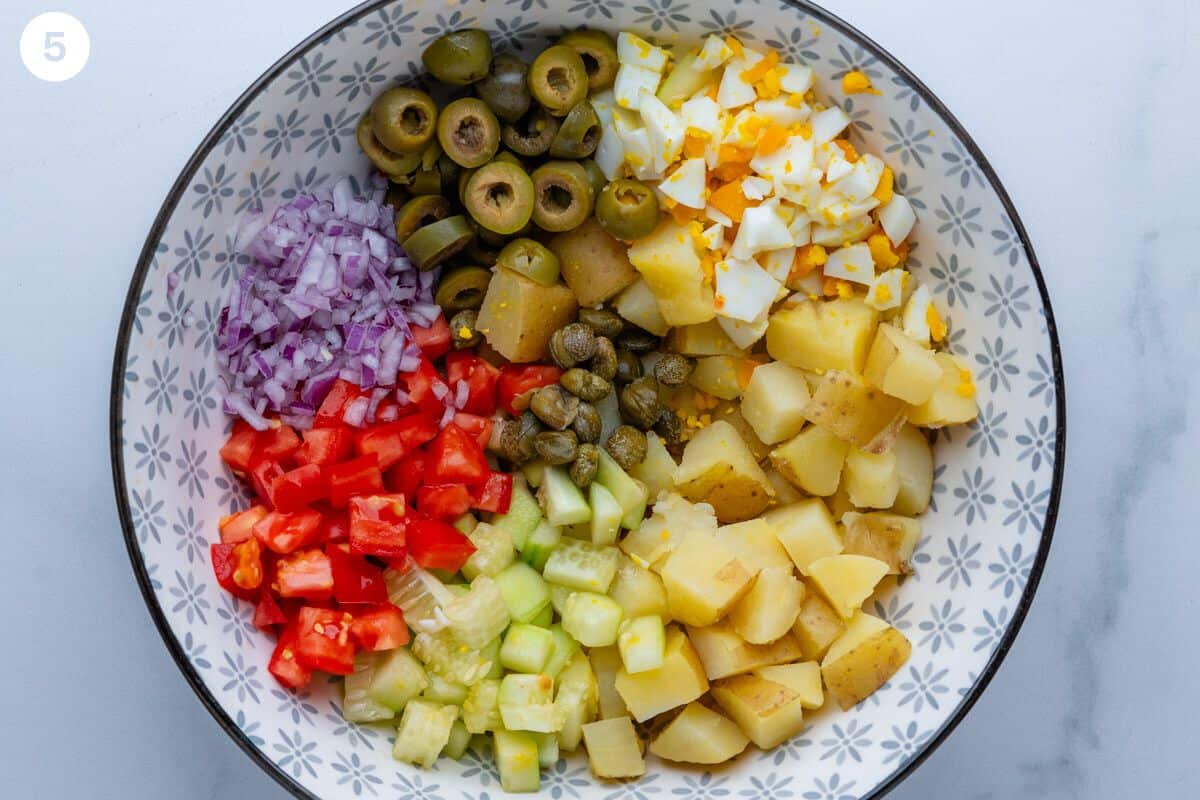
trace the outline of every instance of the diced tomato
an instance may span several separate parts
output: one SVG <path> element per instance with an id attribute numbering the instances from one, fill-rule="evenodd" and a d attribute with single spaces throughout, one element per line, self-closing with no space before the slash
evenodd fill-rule
<path id="1" fill-rule="evenodd" d="M 354 614 L 354 619 L 351 625 L 351 633 L 363 650 L 372 651 L 390 650 L 408 644 L 410 637 L 402 611 L 397 607 L 389 603 Z"/>
<path id="2" fill-rule="evenodd" d="M 234 422 L 232 431 L 228 439 L 219 451 L 222 459 L 235 473 L 244 474 L 248 473 L 251 467 L 254 449 L 258 439 L 258 431 L 243 420 L 239 419 Z"/>
<path id="3" fill-rule="evenodd" d="M 374 604 L 385 603 L 389 600 L 383 576 L 383 571 L 360 556 L 352 554 L 347 544 L 329 545 L 325 551 L 331 562 L 334 585 L 333 591 L 335 599 L 342 604 Z"/>
<path id="4" fill-rule="evenodd" d="M 353 444 L 353 436 L 350 430 L 344 427 L 321 427 L 302 432 L 303 443 L 296 455 L 297 461 L 301 464 L 327 465 L 345 460 L 350 455 Z"/>
<path id="5" fill-rule="evenodd" d="M 486 482 L 476 492 L 473 498 L 473 507 L 479 510 L 503 514 L 508 512 L 513 491 L 513 476 L 508 473 L 492 471 Z"/>
<path id="6" fill-rule="evenodd" d="M 351 552 L 358 555 L 371 555 L 383 558 L 399 558 L 406 553 L 406 533 L 408 512 L 403 495 L 375 495 L 354 497 L 350 502 L 350 532 L 349 539 Z"/>
<path id="7" fill-rule="evenodd" d="M 288 554 L 322 541 L 322 516 L 318 511 L 306 510 L 301 512 L 287 513 L 277 511 L 266 514 L 253 528 L 255 538 L 264 546 L 274 553 Z"/>
<path id="8" fill-rule="evenodd" d="M 468 413 L 486 416 L 495 412 L 497 388 L 500 370 L 486 361 L 471 353 L 463 351 L 457 351 L 447 355 L 445 364 L 446 368 L 447 381 L 453 390 L 461 382 L 466 382 L 468 389 L 467 400 L 462 410 Z"/>
<path id="9" fill-rule="evenodd" d="M 407 525 L 407 541 L 409 553 L 417 564 L 427 569 L 442 569 L 456 573 L 474 552 L 476 548 L 466 536 L 450 525 L 437 520 L 413 517 Z"/>
<path id="10" fill-rule="evenodd" d="M 315 600 L 323 600 L 332 596 L 333 586 L 332 568 L 328 556 L 319 549 L 310 549 L 297 552 L 278 560 L 275 580 L 272 587 L 281 598 L 303 598 Z"/>
<path id="11" fill-rule="evenodd" d="M 454 483 L 463 483 L 473 486 L 485 483 L 490 472 L 483 449 L 472 436 L 452 422 L 442 430 L 429 446 L 427 450 L 428 461 L 425 478 L 427 483 L 435 484 Z"/>
<path id="12" fill-rule="evenodd" d="M 245 510 L 223 517 L 218 524 L 222 543 L 235 544 L 245 541 L 253 536 L 253 526 L 269 512 L 264 505 L 257 505 Z"/>
<path id="13" fill-rule="evenodd" d="M 389 471 L 385 477 L 385 483 L 390 491 L 401 493 L 407 497 L 415 497 L 424 481 L 424 477 L 427 461 L 427 456 L 423 450 L 415 450 Z"/>
<path id="14" fill-rule="evenodd" d="M 413 341 L 422 351 L 425 357 L 432 361 L 439 358 L 450 350 L 451 344 L 451 332 L 444 315 L 440 314 L 429 328 L 415 326 L 411 327 Z"/>
<path id="15" fill-rule="evenodd" d="M 273 632 L 275 625 L 285 624 L 288 620 L 276 601 L 272 593 L 264 586 L 260 592 L 253 616 L 252 621 L 256 628 L 265 632 Z"/>
<path id="16" fill-rule="evenodd" d="M 274 502 L 271 496 L 271 490 L 275 479 L 284 473 L 284 469 L 278 462 L 270 460 L 265 460 L 255 463 L 251 470 L 251 481 L 258 497 L 270 508 L 274 508 Z"/>
<path id="17" fill-rule="evenodd" d="M 453 422 L 473 437 L 482 448 L 487 448 L 495 422 L 490 418 L 467 413 L 459 412 L 453 417 Z"/>
<path id="18" fill-rule="evenodd" d="M 349 538 L 349 519 L 348 512 L 344 510 L 323 509 L 320 541 L 331 543 L 346 542 Z"/>
<path id="19" fill-rule="evenodd" d="M 438 421 L 433 416 L 418 412 L 393 422 L 374 426 L 358 434 L 356 444 L 356 449 L 359 455 L 374 454 L 378 460 L 378 465 L 381 470 L 386 470 L 398 462 L 409 452 L 424 445 L 438 434 Z"/>
<path id="20" fill-rule="evenodd" d="M 440 485 L 424 485 L 417 492 L 417 510 L 439 520 L 452 521 L 458 519 L 472 507 L 473 497 L 464 484 L 444 484 Z"/>
<path id="21" fill-rule="evenodd" d="M 307 686 L 311 679 L 311 670 L 300 664 L 297 659 L 298 621 L 294 621 L 284 626 L 268 666 L 269 672 L 286 688 L 297 690 Z"/>
<path id="22" fill-rule="evenodd" d="M 302 444 L 299 436 L 291 426 L 281 424 L 259 433 L 252 461 L 256 462 L 266 460 L 289 463 Z"/>
<path id="23" fill-rule="evenodd" d="M 445 388 L 445 382 L 436 369 L 427 359 L 421 358 L 417 370 L 399 377 L 405 383 L 405 390 L 412 404 L 434 417 L 439 419 L 444 410 L 446 404 L 433 392 L 433 385 L 440 384 Z"/>
<path id="24" fill-rule="evenodd" d="M 376 456 L 372 454 L 349 461 L 327 467 L 327 477 L 329 488 L 329 498 L 331 505 L 337 508 L 345 508 L 351 497 L 364 494 L 377 494 L 383 490 L 382 475 Z"/>
<path id="25" fill-rule="evenodd" d="M 213 543 L 210 549 L 210 555 L 215 575 L 219 584 L 230 593 L 242 599 L 255 600 L 263 580 L 262 548 L 258 541 L 253 538 L 237 544 Z"/>
<path id="26" fill-rule="evenodd" d="M 280 511 L 297 511 L 324 498 L 327 491 L 327 485 L 321 467 L 315 464 L 307 464 L 284 473 L 273 479 L 270 490 L 271 498 L 276 509 Z"/>
<path id="27" fill-rule="evenodd" d="M 515 416 L 528 407 L 529 395 L 533 390 L 557 383 L 561 377 L 563 371 L 556 366 L 540 365 L 505 365 L 500 371 L 498 382 L 498 401 L 501 408 Z"/>
<path id="28" fill-rule="evenodd" d="M 318 428 L 327 427 L 340 427 L 344 425 L 343 416 L 346 406 L 362 395 L 362 391 L 355 383 L 338 378 L 333 385 L 320 405 L 314 420 L 314 427 Z"/>
<path id="29" fill-rule="evenodd" d="M 355 645 L 351 638 L 350 627 L 353 621 L 352 615 L 343 611 L 305 606 L 300 610 L 297 620 L 297 638 L 295 648 L 296 659 L 306 668 L 332 674 L 347 675 L 353 673 Z"/>

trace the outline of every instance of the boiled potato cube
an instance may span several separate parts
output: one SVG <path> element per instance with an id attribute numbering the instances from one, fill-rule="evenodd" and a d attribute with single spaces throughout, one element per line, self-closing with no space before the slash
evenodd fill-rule
<path id="1" fill-rule="evenodd" d="M 793 633 L 806 660 L 818 660 L 823 657 L 830 646 L 845 631 L 845 624 L 829 604 L 815 591 L 807 591 L 793 628 Z"/>
<path id="2" fill-rule="evenodd" d="M 767 469 L 766 473 L 769 483 L 775 491 L 774 504 L 779 505 L 791 504 L 804 499 L 805 495 L 776 469 Z"/>
<path id="3" fill-rule="evenodd" d="M 695 502 L 708 502 L 714 509 L 720 522 L 736 522 L 755 517 L 766 508 L 773 493 L 763 471 L 734 427 L 723 420 L 718 420 L 697 433 L 688 443 L 675 476 L 676 484 L 681 495 Z"/>
<path id="4" fill-rule="evenodd" d="M 843 545 L 833 518 L 824 503 L 818 498 L 809 498 L 798 503 L 773 509 L 767 512 L 762 518 L 774 527 L 776 536 L 799 571 L 806 575 L 810 563 L 818 559 L 843 552 Z"/>
<path id="5" fill-rule="evenodd" d="M 756 573 L 760 570 L 773 567 L 791 569 L 792 563 L 786 551 L 778 540 L 774 526 L 762 517 L 744 522 L 721 526 L 716 533 L 718 539 L 729 546 L 743 563 L 751 572 Z"/>
<path id="6" fill-rule="evenodd" d="M 786 686 L 798 694 L 802 706 L 807 709 L 815 709 L 821 707 L 824 702 L 822 679 L 819 662 L 814 661 L 764 667 L 755 670 L 753 674 Z"/>
<path id="7" fill-rule="evenodd" d="M 850 622 L 842 636 L 830 647 L 821 664 L 822 675 L 829 692 L 843 710 L 849 709 L 867 697 L 894 675 L 910 656 L 911 644 L 905 636 L 882 620 L 859 611 Z"/>
<path id="8" fill-rule="evenodd" d="M 878 559 L 865 556 L 844 553 L 819 559 L 808 565 L 808 575 L 812 582 L 839 615 L 848 621 L 874 591 L 879 582 L 888 572 L 888 565 Z"/>
<path id="9" fill-rule="evenodd" d="M 674 490 L 674 474 L 677 466 L 675 461 L 658 435 L 653 432 L 647 432 L 647 454 L 644 460 L 628 471 L 631 476 L 643 482 L 649 491 L 649 496 L 652 500 L 657 498 L 660 494 Z"/>
<path id="10" fill-rule="evenodd" d="M 639 327 L 657 336 L 665 336 L 670 327 L 662 315 L 656 298 L 645 280 L 638 279 L 621 293 L 614 302 L 613 308 L 621 317 Z"/>
<path id="11" fill-rule="evenodd" d="M 626 619 L 643 616 L 656 615 L 668 620 L 669 614 L 665 588 L 659 575 L 647 568 L 638 565 L 622 553 L 616 576 L 609 590 L 609 596 L 622 607 Z"/>
<path id="12" fill-rule="evenodd" d="M 678 627 L 667 628 L 663 664 L 660 668 L 631 675 L 619 665 L 614 682 L 615 688 L 634 719 L 642 722 L 663 712 L 697 699 L 705 693 L 709 687 L 703 664 L 687 636 Z"/>
<path id="13" fill-rule="evenodd" d="M 545 359 L 548 353 L 548 341 L 551 334 L 574 319 L 578 305 L 574 293 L 565 285 L 544 286 L 514 272 L 501 268 L 494 271 L 477 320 L 477 330 L 484 334 L 489 344 L 504 357 L 513 362 L 531 362 Z"/>
<path id="14" fill-rule="evenodd" d="M 746 352 L 731 340 L 717 321 L 713 319 L 705 323 L 675 327 L 669 334 L 665 342 L 667 350 L 689 356 L 698 357 L 719 355 L 736 356 L 744 356 Z"/>
<path id="15" fill-rule="evenodd" d="M 624 716 L 629 712 L 615 686 L 616 675 L 621 666 L 621 660 L 618 648 L 613 645 L 607 647 L 589 648 L 588 655 L 597 686 L 599 714 L 602 719 Z"/>
<path id="16" fill-rule="evenodd" d="M 649 745 L 649 752 L 667 761 L 698 764 L 716 764 L 730 760 L 744 750 L 749 741 L 736 724 L 717 712 L 711 710 L 695 701 L 689 705 L 665 727 Z"/>
<path id="17" fill-rule="evenodd" d="M 726 678 L 714 683 L 712 687 L 712 696 L 748 737 L 760 748 L 765 750 L 775 747 L 803 730 L 803 709 L 798 693 L 786 686 L 753 674 L 746 674 Z"/>
<path id="18" fill-rule="evenodd" d="M 767 351 L 776 360 L 807 370 L 840 370 L 856 373 L 862 372 L 878 320 L 878 313 L 859 299 L 809 300 L 771 315 L 766 335 Z"/>
<path id="19" fill-rule="evenodd" d="M 792 635 L 785 635 L 769 645 L 754 645 L 747 642 L 733 630 L 728 621 L 724 620 L 714 625 L 703 628 L 689 627 L 688 634 L 703 665 L 707 677 L 712 680 L 746 672 L 764 666 L 787 663 L 800 659 L 803 655 L 798 641 Z"/>
<path id="20" fill-rule="evenodd" d="M 772 465 L 791 483 L 812 495 L 823 496 L 832 495 L 838 488 L 849 444 L 821 426 L 812 425 L 770 452 Z"/>
<path id="21" fill-rule="evenodd" d="M 668 558 L 661 571 L 662 578 L 666 591 L 670 616 L 689 625 L 702 626 L 711 625 L 724 615 L 750 587 L 754 576 L 738 558 L 733 550 L 710 534 L 693 532 L 688 534 Z"/>
<path id="22" fill-rule="evenodd" d="M 629 248 L 628 256 L 655 296 L 664 319 L 668 325 L 677 326 L 703 323 L 715 317 L 713 288 L 705 280 L 698 247 L 688 227 L 665 218 L 652 233 L 638 240 Z"/>
<path id="23" fill-rule="evenodd" d="M 929 507 L 932 491 L 934 463 L 932 449 L 924 434 L 912 425 L 905 425 L 901 430 L 891 451 L 896 455 L 900 486 L 892 511 L 898 514 L 916 516 L 922 513 Z"/>
<path id="24" fill-rule="evenodd" d="M 955 424 L 963 424 L 974 420 L 978 414 L 974 383 L 969 369 L 953 356 L 947 353 L 935 353 L 934 356 L 942 372 L 936 388 L 927 401 L 910 409 L 907 415 L 912 423 L 923 427 L 938 428 Z"/>
<path id="25" fill-rule="evenodd" d="M 717 520 L 712 507 L 706 503 L 693 503 L 676 493 L 663 495 L 654 505 L 652 516 L 646 520 L 635 530 L 630 532 L 619 542 L 619 546 L 637 565 L 659 571 L 676 544 L 686 535 L 694 532 L 716 534 Z"/>
<path id="26" fill-rule="evenodd" d="M 589 767 L 594 775 L 601 778 L 628 778 L 642 776 L 645 772 L 645 764 L 642 754 L 641 743 L 629 717 L 616 717 L 582 725 L 583 740 L 588 753 Z"/>
<path id="27" fill-rule="evenodd" d="M 844 483 L 839 486 L 839 490 L 829 497 L 825 498 L 826 505 L 834 519 L 839 519 L 847 513 L 858 510 L 850 500 Z"/>
<path id="28" fill-rule="evenodd" d="M 867 508 L 888 508 L 894 503 L 900 488 L 900 483 L 896 457 L 894 452 L 875 454 L 852 448 L 847 454 L 843 476 L 844 484 L 849 499 L 855 506 Z"/>
<path id="29" fill-rule="evenodd" d="M 871 384 L 892 396 L 914 405 L 926 402 L 932 395 L 941 377 L 941 371 L 934 357 L 933 352 L 919 344 L 898 328 L 886 323 L 880 325 L 868 355 L 863 376 Z"/>
<path id="30" fill-rule="evenodd" d="M 759 572 L 751 588 L 730 610 L 729 621 L 736 632 L 751 644 L 767 644 L 780 638 L 789 632 L 798 614 L 805 587 L 794 577 L 791 563 L 784 567 L 768 567 Z"/>
<path id="31" fill-rule="evenodd" d="M 803 411 L 808 420 L 825 428 L 844 440 L 868 452 L 880 453 L 888 451 L 904 422 L 908 407 L 904 402 L 868 385 L 860 376 L 838 371 L 829 371 Z"/>
<path id="32" fill-rule="evenodd" d="M 639 278 L 628 257 L 626 246 L 607 232 L 594 217 L 589 216 L 586 221 L 573 230 L 557 234 L 548 241 L 547 246 L 558 258 L 563 279 L 575 294 L 581 306 L 592 306 L 610 299 Z"/>
<path id="33" fill-rule="evenodd" d="M 921 523 L 915 519 L 890 513 L 872 512 L 863 514 L 851 512 L 844 515 L 842 520 L 844 527 L 843 539 L 846 553 L 869 556 L 888 564 L 888 574 L 907 574 L 912 572 L 909 562 L 921 536 Z"/>
<path id="34" fill-rule="evenodd" d="M 702 392 L 726 400 L 734 400 L 740 397 L 754 367 L 755 363 L 739 356 L 709 356 L 697 359 L 696 365 L 689 378 L 689 384 Z"/>
<path id="35" fill-rule="evenodd" d="M 758 367 L 753 372 L 742 396 L 742 414 L 765 444 L 774 444 L 789 439 L 800 432 L 805 422 L 803 410 L 810 399 L 807 382 L 801 371 L 779 360 Z"/>
<path id="36" fill-rule="evenodd" d="M 730 424 L 739 433 L 755 460 L 761 463 L 768 455 L 771 448 L 760 439 L 752 427 L 742 414 L 739 400 L 721 400 L 711 413 L 712 418 L 721 420 Z"/>

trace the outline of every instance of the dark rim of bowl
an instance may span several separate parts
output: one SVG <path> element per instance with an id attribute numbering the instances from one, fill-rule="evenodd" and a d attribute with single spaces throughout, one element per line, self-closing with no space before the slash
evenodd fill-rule
<path id="1" fill-rule="evenodd" d="M 139 295 L 158 243 L 178 203 L 198 169 L 231 124 L 269 84 L 303 54 L 343 28 L 393 0 L 367 0 L 317 30 L 266 70 L 230 107 L 202 141 L 172 185 L 149 232 L 130 283 L 117 336 L 110 394 L 110 450 L 116 500 L 125 542 L 144 601 L 159 632 L 187 682 L 217 722 L 251 759 L 296 797 L 320 800 L 257 748 L 212 695 L 189 660 L 160 607 L 140 552 L 129 503 L 122 456 L 121 427 L 125 363 Z M 1037 556 L 1022 595 L 1002 639 L 977 680 L 949 718 L 923 746 L 870 793 L 864 800 L 880 799 L 912 773 L 947 738 L 983 693 L 1011 648 L 1030 607 L 1047 561 L 1058 513 L 1065 465 L 1066 423 L 1065 384 L 1059 338 L 1043 274 L 1025 228 L 996 171 L 963 126 L 933 92 L 890 53 L 852 25 L 824 9 L 804 0 L 781 0 L 849 36 L 897 72 L 960 139 L 1000 199 L 1027 256 L 1044 309 L 1050 343 L 1056 395 L 1055 469 Z"/>

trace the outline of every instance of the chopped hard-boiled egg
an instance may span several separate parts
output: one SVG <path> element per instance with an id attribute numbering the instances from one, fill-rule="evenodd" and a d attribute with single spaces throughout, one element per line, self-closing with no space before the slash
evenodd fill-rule
<path id="1" fill-rule="evenodd" d="M 745 50 L 742 54 L 727 63 L 718 90 L 716 101 L 724 109 L 729 110 L 751 103 L 758 99 L 758 95 L 752 83 L 746 80 L 742 75 L 763 59 L 762 55 L 750 50 Z"/>
<path id="2" fill-rule="evenodd" d="M 766 314 L 780 292 L 780 284 L 752 259 L 728 258 L 716 264 L 715 277 L 718 315 L 747 322 L 755 321 Z"/>
<path id="3" fill-rule="evenodd" d="M 746 322 L 728 317 L 722 316 L 717 317 L 718 324 L 734 344 L 741 349 L 749 349 L 765 335 L 769 322 L 768 316 L 764 315 L 761 319 L 751 322 Z"/>
<path id="4" fill-rule="evenodd" d="M 794 263 L 797 248 L 793 246 L 762 252 L 758 257 L 759 263 L 769 275 L 781 284 L 787 281 Z"/>
<path id="5" fill-rule="evenodd" d="M 771 181 L 755 176 L 747 176 L 741 183 L 743 195 L 750 200 L 762 200 L 768 196 L 773 190 L 773 185 Z"/>
<path id="6" fill-rule="evenodd" d="M 810 180 L 814 154 L 812 142 L 800 135 L 795 135 L 788 138 L 784 145 L 770 154 L 756 155 L 750 162 L 750 166 L 758 175 L 769 178 L 784 185 L 798 185 L 806 183 Z"/>
<path id="7" fill-rule="evenodd" d="M 710 251 L 720 250 L 724 248 L 724 238 L 725 226 L 719 223 L 714 223 L 703 230 L 701 236 L 701 245 Z"/>
<path id="8" fill-rule="evenodd" d="M 611 181 L 620 176 L 621 169 L 626 160 L 626 152 L 623 140 L 620 135 L 602 135 L 593 156 L 594 160 L 607 180 Z M 615 125 L 610 130 L 615 130 Z"/>
<path id="9" fill-rule="evenodd" d="M 875 276 L 874 266 L 869 247 L 864 244 L 856 244 L 840 248 L 830 253 L 823 269 L 824 275 L 829 278 L 834 278 L 869 286 L 874 282 Z"/>
<path id="10" fill-rule="evenodd" d="M 617 38 L 617 55 L 619 64 L 634 66 L 660 73 L 665 69 L 668 59 L 668 52 L 653 45 L 635 34 L 624 32 L 620 32 Z"/>
<path id="11" fill-rule="evenodd" d="M 684 126 L 679 117 L 654 95 L 644 91 L 640 99 L 639 109 L 648 134 L 656 169 L 661 172 L 681 155 L 685 132 Z"/>
<path id="12" fill-rule="evenodd" d="M 701 157 L 684 160 L 677 169 L 659 184 L 659 190 L 672 200 L 681 205 L 696 209 L 704 209 L 706 204 L 706 165 Z"/>
<path id="13" fill-rule="evenodd" d="M 820 145 L 830 141 L 838 136 L 850 123 L 850 117 L 839 107 L 833 106 L 813 115 L 809 121 L 812 128 L 812 138 L 815 144 Z"/>
<path id="14" fill-rule="evenodd" d="M 806 103 L 793 104 L 787 100 L 776 98 L 768 100 L 759 100 L 753 107 L 756 114 L 774 124 L 785 126 L 796 125 L 805 121 L 811 116 L 812 110 Z"/>
<path id="15" fill-rule="evenodd" d="M 638 115 L 626 112 L 617 113 L 614 118 L 614 129 L 624 148 L 624 159 L 638 179 L 647 180 L 661 175 L 661 171 L 655 168 L 649 136 L 647 129 L 641 126 L 641 121 Z"/>
<path id="16" fill-rule="evenodd" d="M 784 63 L 780 65 L 784 69 L 784 74 L 781 79 L 781 88 L 785 91 L 796 94 L 803 94 L 813 87 L 814 77 L 812 69 L 806 66 L 792 63 Z"/>
<path id="17" fill-rule="evenodd" d="M 856 243 L 864 241 L 869 235 L 874 226 L 869 216 L 861 216 L 840 224 L 832 225 L 814 224 L 811 231 L 811 239 L 812 243 L 828 247 L 836 247 L 848 243 Z"/>
<path id="18" fill-rule="evenodd" d="M 908 274 L 904 269 L 890 269 L 877 276 L 868 289 L 865 300 L 868 305 L 877 310 L 883 311 L 898 307 L 902 303 L 905 279 Z"/>
<path id="19" fill-rule="evenodd" d="M 829 178 L 827 172 L 827 179 L 833 184 L 830 188 L 852 202 L 861 202 L 870 197 L 878 202 L 873 196 L 884 170 L 885 166 L 882 160 L 872 155 L 868 154 L 859 158 L 844 175 L 837 179 Z"/>
<path id="20" fill-rule="evenodd" d="M 773 201 L 759 206 L 745 209 L 737 235 L 730 251 L 731 255 L 737 259 L 749 259 L 760 252 L 793 246 L 794 242 L 785 220 L 778 209 L 778 204 Z"/>
<path id="21" fill-rule="evenodd" d="M 700 96 L 685 101 L 680 107 L 679 116 L 687 135 L 697 136 L 708 139 L 715 138 L 720 125 L 721 107 L 708 96 Z"/>
<path id="22" fill-rule="evenodd" d="M 894 245 L 898 246 L 910 233 L 916 222 L 916 216 L 909 201 L 902 195 L 894 194 L 890 202 L 879 209 L 878 214 L 878 221 L 883 230 Z"/>
<path id="23" fill-rule="evenodd" d="M 646 92 L 652 95 L 657 91 L 661 77 L 659 72 L 646 68 L 628 64 L 622 64 L 618 69 L 614 84 L 613 91 L 616 102 L 623 108 L 632 109 L 639 108 L 642 93 Z"/>
<path id="24" fill-rule="evenodd" d="M 715 69 L 723 64 L 735 54 L 725 39 L 716 35 L 709 35 L 705 40 L 694 63 L 698 67 L 704 69 Z"/>
<path id="25" fill-rule="evenodd" d="M 929 322 L 931 308 L 936 315 L 928 289 L 924 286 L 918 286 L 913 292 L 901 315 L 901 325 L 904 332 L 909 336 L 926 347 L 930 346 L 931 332 Z"/>
<path id="26" fill-rule="evenodd" d="M 617 105 L 615 95 L 611 89 L 606 89 L 591 96 L 589 101 L 596 113 L 602 128 L 607 128 L 612 125 L 613 119 L 613 108 Z"/>
<path id="27" fill-rule="evenodd" d="M 854 170 L 854 165 L 846 157 L 845 153 L 839 148 L 835 146 L 829 150 L 829 158 L 825 165 L 825 178 L 827 183 L 833 184 L 850 174 Z"/>
<path id="28" fill-rule="evenodd" d="M 789 230 L 796 246 L 801 246 L 807 244 L 811 241 L 812 220 L 807 214 L 802 213 L 798 213 L 788 225 Z"/>

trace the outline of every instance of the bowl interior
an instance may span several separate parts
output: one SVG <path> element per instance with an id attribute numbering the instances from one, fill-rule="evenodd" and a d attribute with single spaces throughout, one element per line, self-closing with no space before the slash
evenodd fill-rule
<path id="1" fill-rule="evenodd" d="M 422 772 L 391 760 L 388 729 L 348 725 L 340 718 L 336 686 L 322 685 L 297 695 L 280 689 L 265 669 L 271 646 L 250 624 L 251 608 L 218 589 L 208 563 L 218 517 L 248 504 L 248 491 L 222 466 L 217 453 L 226 430 L 211 339 L 220 307 L 241 263 L 230 236 L 236 218 L 250 208 L 271 206 L 347 173 L 364 180 L 368 166 L 355 144 L 356 119 L 380 90 L 418 75 L 423 46 L 447 30 L 476 26 L 489 30 L 497 48 L 530 55 L 558 32 L 582 26 L 632 30 L 664 43 L 726 33 L 814 66 L 822 94 L 848 111 L 861 149 L 884 156 L 919 215 L 911 266 L 948 312 L 951 350 L 973 365 L 979 390 L 979 421 L 937 437 L 934 500 L 915 559 L 916 575 L 879 592 L 869 609 L 902 630 L 914 644 L 911 660 L 884 688 L 849 712 L 817 712 L 802 735 L 768 753 L 751 749 L 731 766 L 707 772 L 651 765 L 647 777 L 624 785 L 593 781 L 581 759 L 564 760 L 544 774 L 543 787 L 557 797 L 730 796 L 832 798 L 875 796 L 901 777 L 962 715 L 991 675 L 1024 614 L 1048 547 L 1061 474 L 1063 411 L 1057 344 L 1046 294 L 1019 223 L 989 166 L 935 97 L 871 42 L 817 8 L 774 0 L 748 0 L 720 8 L 665 0 L 509 0 L 503 3 L 376 2 L 354 10 L 305 42 L 258 81 L 205 140 L 163 206 L 133 281 L 119 342 L 114 378 L 113 441 L 118 500 L 133 561 L 153 614 L 185 674 L 214 714 L 248 752 L 298 795 L 328 797 L 402 795 L 476 798 L 498 790 L 497 774 L 486 752 Z M 866 72 L 883 94 L 844 96 L 838 79 L 850 68 Z"/>

